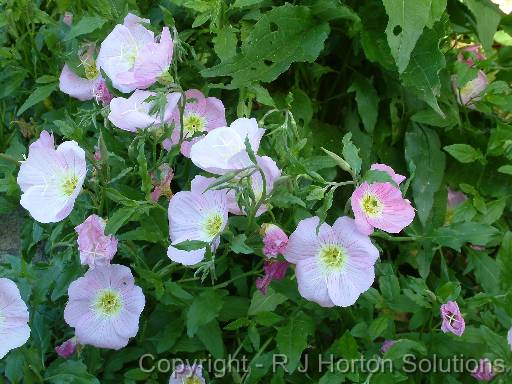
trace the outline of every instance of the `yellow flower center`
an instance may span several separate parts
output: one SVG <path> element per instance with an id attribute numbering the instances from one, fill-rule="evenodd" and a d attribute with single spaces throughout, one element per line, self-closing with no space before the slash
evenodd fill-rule
<path id="1" fill-rule="evenodd" d="M 223 216 L 219 213 L 213 213 L 207 218 L 204 226 L 204 230 L 208 238 L 213 239 L 219 234 L 222 227 L 223 221 Z"/>
<path id="2" fill-rule="evenodd" d="M 201 382 L 199 378 L 197 376 L 193 375 L 193 376 L 183 379 L 184 384 L 201 384 Z"/>
<path id="3" fill-rule="evenodd" d="M 361 207 L 363 211 L 367 216 L 374 217 L 380 216 L 381 212 L 382 214 L 383 207 L 382 203 L 372 194 L 367 193 L 363 197 L 361 201 Z"/>
<path id="4" fill-rule="evenodd" d="M 328 268 L 333 268 L 337 269 L 341 268 L 344 264 L 346 260 L 346 253 L 344 249 L 338 245 L 330 244 L 322 247 L 319 254 L 321 262 Z"/>
<path id="5" fill-rule="evenodd" d="M 62 189 L 65 195 L 67 196 L 71 196 L 75 190 L 77 186 L 79 181 L 77 176 L 73 174 L 65 178 L 62 184 Z"/>
<path id="6" fill-rule="evenodd" d="M 85 74 L 86 78 L 90 80 L 95 79 L 99 76 L 99 72 L 96 67 L 95 61 L 93 60 L 92 59 L 92 63 L 86 63 L 84 66 Z"/>
<path id="7" fill-rule="evenodd" d="M 204 118 L 195 114 L 190 114 L 185 117 L 184 118 L 184 131 L 188 134 L 192 136 L 196 133 L 203 132 L 205 129 L 205 123 Z"/>
<path id="8" fill-rule="evenodd" d="M 103 315 L 110 316 L 114 315 L 120 312 L 123 307 L 123 304 L 121 296 L 118 292 L 111 290 L 107 289 L 99 293 L 95 302 L 94 306 L 97 311 Z"/>

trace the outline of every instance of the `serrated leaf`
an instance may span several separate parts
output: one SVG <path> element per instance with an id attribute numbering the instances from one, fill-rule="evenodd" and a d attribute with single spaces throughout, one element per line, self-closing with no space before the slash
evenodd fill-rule
<path id="1" fill-rule="evenodd" d="M 274 8 L 262 16 L 255 25 L 247 37 L 243 41 L 241 52 L 231 58 L 216 66 L 202 71 L 201 74 L 206 77 L 232 76 L 232 86 L 239 86 L 248 85 L 254 82 L 269 82 L 274 80 L 295 62 L 312 62 L 317 58 L 330 31 L 328 23 L 316 21 L 309 7 L 286 4 L 279 7 Z"/>
<path id="2" fill-rule="evenodd" d="M 273 311 L 279 305 L 283 303 L 287 300 L 286 296 L 276 292 L 271 288 L 269 288 L 266 295 L 264 295 L 258 290 L 255 291 L 248 311 L 248 315 L 251 316 L 255 315 L 261 312 Z"/>
<path id="3" fill-rule="evenodd" d="M 278 328 L 278 332 L 276 336 L 276 340 L 279 351 L 283 354 L 287 356 L 287 368 L 290 373 L 294 371 L 297 367 L 302 353 L 307 346 L 307 341 L 308 337 L 312 332 L 314 328 L 312 320 L 302 312 L 300 312 L 290 318 L 288 322 L 285 326 Z"/>
<path id="4" fill-rule="evenodd" d="M 462 163 L 471 163 L 478 160 L 481 161 L 485 159 L 481 151 L 467 144 L 452 144 L 454 145 L 445 146 L 443 149 L 449 153 L 453 157 L 457 160 Z"/>

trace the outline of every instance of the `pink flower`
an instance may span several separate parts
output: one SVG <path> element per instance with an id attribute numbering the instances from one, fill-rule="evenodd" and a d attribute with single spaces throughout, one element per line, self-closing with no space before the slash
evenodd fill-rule
<path id="1" fill-rule="evenodd" d="M 266 295 L 268 287 L 273 280 L 281 280 L 285 277 L 289 264 L 287 261 L 270 261 L 266 260 L 264 266 L 265 276 L 261 278 L 256 279 L 256 286 L 258 290 L 260 290 L 263 295 Z"/>
<path id="2" fill-rule="evenodd" d="M 170 200 L 168 213 L 171 244 L 168 249 L 167 256 L 174 261 L 186 265 L 193 265 L 198 263 L 203 260 L 206 252 L 206 246 L 188 250 L 179 249 L 176 245 L 188 241 L 198 241 L 208 244 L 214 250 L 219 243 L 220 235 L 226 226 L 228 217 L 227 202 L 227 197 L 225 191 L 209 190 L 204 193 L 204 185 L 199 185 L 201 176 L 197 176 L 192 182 L 193 186 L 191 191 L 182 191 L 175 194 Z"/>
<path id="3" fill-rule="evenodd" d="M 80 77 L 65 64 L 59 78 L 59 89 L 63 92 L 73 97 L 82 101 L 90 100 L 95 97 L 96 91 L 102 81 L 101 74 L 98 66 L 94 58 L 95 45 L 91 45 L 85 47 L 83 52 L 79 54 L 80 60 L 85 72 L 85 78 Z"/>
<path id="4" fill-rule="evenodd" d="M 66 359 L 70 357 L 75 354 L 77 346 L 77 342 L 76 337 L 72 337 L 74 338 L 69 339 L 62 344 L 56 347 L 55 350 L 57 354 L 61 357 Z"/>
<path id="5" fill-rule="evenodd" d="M 465 329 L 465 323 L 463 318 L 461 314 L 457 302 L 449 301 L 445 304 L 441 305 L 440 309 L 442 321 L 441 330 L 445 333 L 450 332 L 458 336 L 462 335 Z"/>
<path id="6" fill-rule="evenodd" d="M 448 188 L 447 207 L 447 209 L 451 209 L 452 210 L 459 206 L 462 203 L 467 200 L 467 196 L 463 193 L 459 191 L 456 191 L 450 188 Z"/>
<path id="7" fill-rule="evenodd" d="M 385 164 L 381 164 L 377 163 L 376 164 L 372 164 L 370 169 L 373 170 L 382 171 L 387 173 L 397 185 L 398 185 L 406 179 L 406 177 L 398 174 L 389 166 Z"/>
<path id="8" fill-rule="evenodd" d="M 468 82 L 461 88 L 458 87 L 457 77 L 452 75 L 452 86 L 457 98 L 458 103 L 471 109 L 474 109 L 474 103 L 481 99 L 481 95 L 485 90 L 489 83 L 488 79 L 485 73 L 481 70 L 479 70 L 476 78 Z"/>
<path id="9" fill-rule="evenodd" d="M 202 366 L 194 364 L 193 366 L 187 365 L 179 365 L 176 369 L 172 374 L 169 381 L 169 384 L 205 384 L 205 381 L 203 377 L 202 370 Z"/>
<path id="10" fill-rule="evenodd" d="M 479 364 L 479 365 L 472 373 L 472 377 L 480 381 L 484 381 L 486 382 L 490 381 L 494 378 L 495 374 L 494 375 L 492 364 L 490 360 L 485 358 L 484 359 L 480 359 Z"/>
<path id="11" fill-rule="evenodd" d="M 25 344 L 28 340 L 30 336 L 30 329 L 28 325 L 29 317 L 29 313 L 26 305 L 22 298 L 19 290 L 14 282 L 6 278 L 0 278 L 0 334 L 2 338 L 0 345 L 0 359 L 2 359 L 8 352 Z"/>
<path id="12" fill-rule="evenodd" d="M 110 111 L 108 118 L 115 126 L 126 131 L 135 132 L 139 129 L 144 129 L 160 125 L 162 122 L 161 116 L 157 113 L 152 113 L 155 103 L 152 101 L 146 101 L 149 97 L 157 95 L 154 92 L 137 90 L 128 98 L 116 97 L 111 100 L 110 105 Z M 170 117 L 172 112 L 178 103 L 180 97 L 180 93 L 171 93 L 167 95 L 167 102 L 164 113 L 163 122 L 167 121 Z"/>
<path id="13" fill-rule="evenodd" d="M 20 170 L 18 174 L 17 181 L 23 193 L 21 197 L 20 204 L 29 211 L 33 218 L 39 222 L 46 223 L 61 221 L 71 213 L 76 199 L 81 190 L 86 174 L 85 151 L 74 141 L 66 141 L 55 149 L 53 136 L 43 130 L 39 139 L 30 145 L 28 158 L 21 163 Z"/>
<path id="14" fill-rule="evenodd" d="M 63 21 L 66 25 L 71 26 L 73 21 L 73 14 L 70 12 L 66 11 L 64 14 L 63 19 Z"/>
<path id="15" fill-rule="evenodd" d="M 109 91 L 105 81 L 104 79 L 100 79 L 100 80 L 96 86 L 93 91 L 93 95 L 97 103 L 101 102 L 103 106 L 108 106 L 113 98 L 113 97 Z"/>
<path id="16" fill-rule="evenodd" d="M 127 93 L 137 89 L 144 89 L 150 86 L 169 68 L 173 53 L 173 42 L 168 28 L 164 26 L 159 42 L 156 42 L 153 32 L 145 28 L 141 23 L 149 23 L 149 19 L 144 19 L 129 13 L 124 20 L 124 24 L 118 24 L 102 43 L 97 61 L 99 65 L 111 80 L 114 87 L 122 92 Z"/>
<path id="17" fill-rule="evenodd" d="M 229 172 L 243 169 L 252 165 L 250 160 L 246 151 L 245 142 L 247 137 L 254 153 L 259 149 L 260 141 L 264 133 L 264 129 L 258 127 L 256 119 L 240 118 L 232 123 L 229 127 L 220 127 L 209 132 L 202 138 L 191 146 L 190 157 L 195 165 L 204 170 L 211 173 L 221 175 Z"/>
<path id="18" fill-rule="evenodd" d="M 397 342 L 393 340 L 385 340 L 382 345 L 380 349 L 380 351 L 383 355 L 384 354 Z"/>
<path id="19" fill-rule="evenodd" d="M 355 217 L 355 222 L 360 232 L 367 235 L 372 234 L 374 227 L 390 233 L 398 233 L 412 222 L 416 213 L 409 200 L 403 198 L 399 189 L 394 186 L 390 183 L 380 183 L 380 182 L 369 184 L 364 181 L 353 193 L 351 199 L 351 204 Z"/>
<path id="20" fill-rule="evenodd" d="M 474 62 L 472 57 L 467 57 L 469 58 L 465 59 L 464 54 L 466 52 L 472 53 L 477 61 L 480 61 L 485 60 L 485 56 L 482 51 L 482 48 L 480 44 L 473 44 L 464 47 L 460 49 L 460 53 L 458 55 L 457 59 L 461 62 L 465 62 L 468 66 L 473 67 L 475 63 Z"/>
<path id="21" fill-rule="evenodd" d="M 117 247 L 118 243 L 116 238 L 111 235 L 105 235 L 105 220 L 94 214 L 88 217 L 83 223 L 74 228 L 78 235 L 77 243 L 80 254 L 81 265 L 87 265 L 91 268 L 109 264 L 117 251 Z"/>
<path id="22" fill-rule="evenodd" d="M 214 97 L 205 98 L 199 90 L 193 89 L 186 92 L 186 103 L 184 113 L 183 136 L 184 140 L 181 146 L 181 151 L 184 156 L 190 157 L 190 152 L 192 145 L 202 138 L 205 134 L 213 129 L 226 126 L 225 109 L 222 101 Z M 168 150 L 174 145 L 179 144 L 181 127 L 180 120 L 180 110 L 176 108 L 171 117 L 171 121 L 175 123 L 171 138 L 164 141 L 163 146 Z"/>
<path id="23" fill-rule="evenodd" d="M 139 326 L 139 318 L 145 305 L 145 298 L 140 287 L 136 286 L 130 269 L 122 265 L 111 264 L 88 270 L 84 276 L 71 283 L 68 291 L 69 299 L 64 312 L 64 317 L 67 324 L 75 329 L 77 340 L 80 344 L 94 346 L 98 348 L 120 349 L 126 346 L 130 338 L 136 336 Z"/>
<path id="24" fill-rule="evenodd" d="M 263 251 L 264 255 L 268 258 L 272 258 L 284 252 L 288 243 L 288 237 L 284 231 L 279 227 L 273 224 L 263 224 L 261 228 L 263 236 L 264 234 L 263 241 L 264 246 Z"/>
<path id="25" fill-rule="evenodd" d="M 353 219 L 346 217 L 339 217 L 332 227 L 325 223 L 319 226 L 320 220 L 317 216 L 300 221 L 296 229 L 290 236 L 284 256 L 287 261 L 296 264 L 296 274 L 299 292 L 305 299 L 313 301 L 324 307 L 340 306 L 346 307 L 355 303 L 359 296 L 370 288 L 374 280 L 374 265 L 379 256 L 379 252 L 368 237 L 359 232 Z"/>
<path id="26" fill-rule="evenodd" d="M 170 185 L 172 180 L 174 176 L 174 172 L 173 171 L 168 164 L 162 164 L 159 168 L 159 172 L 160 176 L 158 178 L 153 176 L 153 181 L 154 189 L 151 193 L 151 199 L 157 203 L 161 195 L 171 198 L 173 194 Z"/>

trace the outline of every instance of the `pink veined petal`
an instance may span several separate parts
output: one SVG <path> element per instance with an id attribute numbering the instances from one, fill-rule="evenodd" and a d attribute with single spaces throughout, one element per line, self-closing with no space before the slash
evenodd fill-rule
<path id="1" fill-rule="evenodd" d="M 394 182 L 398 185 L 406 179 L 406 177 L 402 175 L 398 174 L 389 166 L 385 164 L 381 164 L 377 163 L 376 164 L 372 164 L 370 168 L 372 170 L 376 170 L 385 172 L 392 178 Z"/>
<path id="2" fill-rule="evenodd" d="M 139 24 L 143 23 L 148 24 L 150 23 L 150 19 L 142 18 L 134 14 L 130 13 L 128 13 L 125 17 L 122 24 L 129 28 L 135 27 Z"/>
<path id="3" fill-rule="evenodd" d="M 244 142 L 246 137 L 248 138 L 251 145 L 252 150 L 256 153 L 259 149 L 260 141 L 264 134 L 266 130 L 259 128 L 255 118 L 240 118 L 231 123 L 230 127 L 237 131 L 238 135 L 242 138 L 242 142 Z"/>
<path id="4" fill-rule="evenodd" d="M 145 298 L 140 287 L 136 286 L 132 286 L 129 292 L 125 292 L 123 295 L 123 309 L 116 317 L 112 319 L 112 322 L 117 334 L 122 337 L 127 338 L 135 337 L 137 335 L 139 328 L 139 319 L 145 305 Z"/>
<path id="5" fill-rule="evenodd" d="M 91 345 L 98 348 L 102 348 L 118 350 L 123 348 L 128 344 L 129 339 L 118 334 L 115 328 L 114 323 L 111 319 L 105 317 L 97 316 L 94 312 L 89 311 L 78 320 L 75 328 L 76 336 L 80 344 L 84 344 Z"/>
<path id="6" fill-rule="evenodd" d="M 13 349 L 20 347 L 25 344 L 28 340 L 30 336 L 30 329 L 27 323 L 19 326 L 6 328 L 9 332 L 4 333 L 0 330 L 0 337 L 2 338 L 2 342 L 0 345 L 0 359 L 2 359 L 7 353 Z"/>
<path id="7" fill-rule="evenodd" d="M 136 90 L 128 99 L 122 98 L 113 98 L 110 104 L 110 111 L 108 118 L 115 126 L 126 131 L 135 132 L 139 129 L 145 129 L 160 122 L 155 116 L 148 115 L 151 108 L 150 103 L 146 102 L 146 99 L 154 94 L 150 92 Z"/>
<path id="8" fill-rule="evenodd" d="M 290 235 L 287 247 L 283 254 L 285 258 L 288 262 L 296 264 L 301 261 L 312 257 L 318 253 L 320 245 L 316 231 L 319 223 L 319 217 L 312 217 L 300 221 L 295 231 Z M 330 229 L 328 225 L 324 224 L 320 227 L 320 231 L 324 232 Z"/>
<path id="9" fill-rule="evenodd" d="M 183 250 L 179 250 L 179 249 L 170 245 L 167 252 L 167 256 L 173 261 L 181 264 L 190 266 L 201 262 L 204 258 L 206 252 L 206 248 L 202 248 L 195 250 L 187 251 Z"/>
<path id="10" fill-rule="evenodd" d="M 100 81 L 100 76 L 94 79 L 85 79 L 80 77 L 71 70 L 67 64 L 65 64 L 60 75 L 59 80 L 59 89 L 63 92 L 79 100 L 84 101 L 93 99 L 94 95 L 94 91 L 98 85 Z"/>
<path id="11" fill-rule="evenodd" d="M 325 275 L 318 265 L 316 258 L 310 257 L 312 258 L 301 260 L 297 263 L 295 272 L 296 274 L 299 292 L 301 296 L 308 300 L 313 301 L 324 307 L 331 307 L 335 305 L 329 296 L 328 290 L 327 288 Z"/>
<path id="12" fill-rule="evenodd" d="M 339 272 L 332 272 L 327 274 L 327 287 L 330 298 L 335 305 L 346 307 L 352 305 L 356 302 L 360 295 L 369 289 L 373 283 L 375 275 L 373 266 L 367 269 L 354 268 L 348 261 L 343 270 Z"/>
<path id="13" fill-rule="evenodd" d="M 24 208 L 28 210 L 34 219 L 41 223 L 46 223 L 57 222 L 63 219 L 63 216 L 70 211 L 68 203 L 68 198 L 59 190 L 57 186 L 47 185 L 49 186 L 34 186 L 29 188 L 21 197 L 20 203 Z"/>

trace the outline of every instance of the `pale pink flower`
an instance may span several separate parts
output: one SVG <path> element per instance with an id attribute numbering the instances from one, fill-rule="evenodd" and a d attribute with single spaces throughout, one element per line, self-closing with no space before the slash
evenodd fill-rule
<path id="1" fill-rule="evenodd" d="M 205 192 L 201 181 L 201 176 L 197 176 L 192 182 L 193 186 L 191 191 L 182 191 L 175 194 L 170 200 L 168 213 L 171 244 L 168 249 L 167 256 L 174 261 L 186 265 L 193 265 L 198 263 L 203 260 L 206 252 L 206 246 L 190 250 L 179 249 L 176 245 L 188 241 L 198 241 L 209 245 L 214 250 L 219 243 L 221 233 L 227 225 L 228 215 L 226 191 L 209 190 Z"/>
<path id="2" fill-rule="evenodd" d="M 467 196 L 462 192 L 454 190 L 450 188 L 448 188 L 447 203 L 447 209 L 453 210 L 465 201 L 467 200 Z"/>
<path id="3" fill-rule="evenodd" d="M 389 166 L 385 164 L 374 163 L 376 164 L 372 164 L 370 169 L 373 170 L 382 171 L 387 173 L 397 185 L 398 185 L 406 179 L 406 177 L 402 175 L 398 174 Z"/>
<path id="4" fill-rule="evenodd" d="M 152 182 L 154 186 L 154 189 L 151 193 L 151 199 L 157 203 L 161 195 L 171 198 L 173 194 L 170 185 L 174 176 L 174 172 L 173 171 L 168 164 L 164 163 L 159 168 L 159 178 L 152 174 Z"/>
<path id="5" fill-rule="evenodd" d="M 97 60 L 99 65 L 111 80 L 114 87 L 122 92 L 127 93 L 137 89 L 144 89 L 152 85 L 162 75 L 168 70 L 172 59 L 173 51 L 173 42 L 168 28 L 164 26 L 159 42 L 156 42 L 153 32 L 145 28 L 141 23 L 149 23 L 149 19 L 144 19 L 129 13 L 124 20 L 124 24 L 118 24 L 102 43 Z"/>
<path id="6" fill-rule="evenodd" d="M 81 224 L 74 228 L 78 235 L 77 243 L 80 254 L 81 265 L 87 265 L 91 268 L 97 266 L 109 264 L 117 251 L 118 240 L 113 235 L 105 235 L 104 231 L 106 223 L 102 218 L 94 214 L 92 214 Z"/>
<path id="7" fill-rule="evenodd" d="M 400 190 L 390 183 L 380 183 L 380 182 L 369 184 L 364 181 L 353 193 L 351 199 L 351 204 L 355 217 L 355 222 L 358 228 L 363 234 L 370 235 L 375 227 L 390 233 L 397 233 L 409 225 L 413 220 L 415 215 L 415 211 L 409 200 L 403 198 Z"/>
<path id="8" fill-rule="evenodd" d="M 441 329 L 445 334 L 450 332 L 458 336 L 462 335 L 465 329 L 465 322 L 460 311 L 457 302 L 449 301 L 445 304 L 441 305 L 440 310 L 442 321 Z"/>
<path id="9" fill-rule="evenodd" d="M 23 193 L 21 197 L 20 204 L 29 211 L 33 218 L 39 222 L 46 223 L 61 221 L 71 213 L 76 199 L 81 190 L 86 174 L 85 151 L 74 141 L 67 141 L 61 144 L 55 149 L 53 136 L 43 130 L 39 139 L 30 145 L 28 158 L 21 163 L 20 170 L 18 174 L 17 181 Z"/>
<path id="10" fill-rule="evenodd" d="M 110 111 L 108 118 L 114 126 L 127 131 L 135 132 L 139 129 L 144 129 L 158 126 L 169 119 L 173 110 L 176 106 L 180 97 L 180 93 L 171 93 L 167 95 L 167 102 L 164 113 L 163 120 L 158 112 L 152 113 L 155 103 L 154 101 L 147 101 L 148 97 L 155 96 L 155 92 L 136 90 L 129 98 L 117 97 L 112 99 L 110 103 Z"/>
<path id="11" fill-rule="evenodd" d="M 457 76 L 452 76 L 452 86 L 457 98 L 458 103 L 471 109 L 475 109 L 474 103 L 479 101 L 481 99 L 481 95 L 485 90 L 489 83 L 488 79 L 485 73 L 481 70 L 479 70 L 476 78 L 468 82 L 461 88 L 458 87 Z"/>
<path id="12" fill-rule="evenodd" d="M 66 25 L 71 26 L 73 22 L 73 14 L 70 12 L 66 11 L 63 16 L 63 21 Z"/>
<path id="13" fill-rule="evenodd" d="M 247 137 L 254 154 L 259 149 L 260 141 L 264 133 L 264 129 L 258 127 L 256 119 L 240 118 L 232 123 L 229 127 L 221 127 L 211 131 L 201 139 L 192 145 L 190 153 L 190 158 L 195 165 L 204 170 L 211 173 L 221 175 L 231 171 L 241 170 L 252 165 L 246 150 L 245 143 Z"/>
<path id="14" fill-rule="evenodd" d="M 374 266 L 379 256 L 379 252 L 368 237 L 359 232 L 353 219 L 346 217 L 339 217 L 332 227 L 325 223 L 319 226 L 320 220 L 317 216 L 300 221 L 296 229 L 290 236 L 284 255 L 288 262 L 296 264 L 296 274 L 299 292 L 305 299 L 313 301 L 324 307 L 340 306 L 346 307 L 355 303 L 359 296 L 370 288 L 375 278 Z"/>
<path id="15" fill-rule="evenodd" d="M 185 92 L 186 102 L 184 111 L 183 136 L 184 140 L 181 146 L 181 152 L 185 157 L 190 157 L 190 150 L 193 144 L 195 143 L 207 133 L 213 129 L 226 126 L 225 109 L 222 101 L 214 97 L 205 97 L 199 90 L 193 89 Z M 165 140 L 163 144 L 164 148 L 168 150 L 173 146 L 178 144 L 180 140 L 181 129 L 180 116 L 180 112 L 177 107 L 171 116 L 171 120 L 175 125 L 170 139 Z"/>
<path id="16" fill-rule="evenodd" d="M 22 298 L 19 290 L 15 283 L 9 279 L 5 278 L 0 278 L 0 334 L 1 338 L 0 347 L 0 359 L 2 359 L 8 352 L 25 344 L 28 340 L 30 336 L 30 329 L 28 325 L 29 319 L 29 313 L 26 305 Z"/>
<path id="17" fill-rule="evenodd" d="M 273 261 L 266 260 L 264 264 L 264 269 L 265 273 L 264 277 L 256 279 L 256 288 L 261 291 L 262 295 L 266 295 L 268 287 L 273 280 L 281 280 L 285 277 L 289 264 L 287 261 L 283 261 L 271 260 Z"/>
<path id="18" fill-rule="evenodd" d="M 145 298 L 141 288 L 135 285 L 133 276 L 129 268 L 122 265 L 111 264 L 89 269 L 84 276 L 71 283 L 68 290 L 69 299 L 64 312 L 64 318 L 67 324 L 74 328 L 78 343 L 85 345 L 91 345 L 98 348 L 120 349 L 126 346 L 131 338 L 138 334 L 139 318 L 145 306 Z"/>
<path id="19" fill-rule="evenodd" d="M 471 376 L 480 381 L 488 382 L 492 380 L 496 374 L 493 372 L 493 368 L 492 363 L 489 359 L 485 358 L 479 360 L 479 366 L 472 372 Z"/>
<path id="20" fill-rule="evenodd" d="M 263 251 L 264 255 L 268 258 L 272 258 L 284 252 L 288 243 L 288 237 L 282 229 L 276 225 L 272 224 L 263 224 L 261 227 L 261 231 L 263 235 L 263 245 L 264 243 Z"/>
<path id="21" fill-rule="evenodd" d="M 393 340 L 385 340 L 382 345 L 380 349 L 380 351 L 383 355 L 384 354 L 397 342 Z"/>
<path id="22" fill-rule="evenodd" d="M 501 11 L 508 15 L 508 14 L 512 13 L 512 0 L 491 0 L 494 4 L 498 5 Z"/>
<path id="23" fill-rule="evenodd" d="M 474 64 L 473 57 L 464 58 L 464 54 L 465 52 L 469 52 L 473 54 L 475 59 L 479 61 L 485 60 L 485 56 L 482 51 L 482 46 L 479 44 L 473 44 L 464 47 L 460 49 L 460 52 L 457 57 L 458 61 L 463 62 L 465 62 L 468 66 L 473 67 L 475 63 Z"/>
<path id="24" fill-rule="evenodd" d="M 56 347 L 55 350 L 57 354 L 61 357 L 66 359 L 70 357 L 75 354 L 77 347 L 77 342 L 76 337 L 72 337 L 74 338 L 69 339 L 62 344 Z"/>
<path id="25" fill-rule="evenodd" d="M 202 366 L 194 364 L 193 366 L 183 364 L 176 367 L 176 370 L 172 374 L 169 381 L 169 384 L 206 384 L 205 380 L 202 373 Z"/>
<path id="26" fill-rule="evenodd" d="M 96 61 L 94 59 L 95 45 L 91 45 L 85 48 L 84 52 L 79 54 L 80 60 L 85 72 L 85 79 L 79 76 L 65 63 L 59 78 L 59 89 L 63 92 L 79 100 L 84 101 L 93 99 L 95 96 L 98 88 L 103 80 Z"/>

